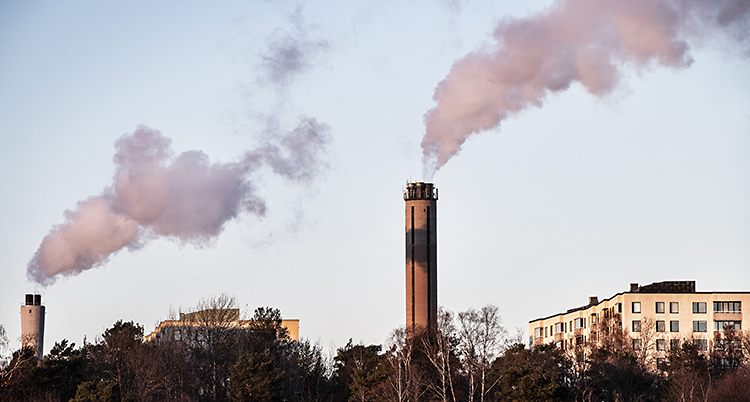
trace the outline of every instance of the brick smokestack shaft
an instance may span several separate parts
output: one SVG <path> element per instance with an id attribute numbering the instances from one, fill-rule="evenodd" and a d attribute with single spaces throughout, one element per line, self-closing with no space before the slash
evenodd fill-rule
<path id="1" fill-rule="evenodd" d="M 408 183 L 404 193 L 405 207 L 406 251 L 406 330 L 412 334 L 419 330 L 429 328 L 435 330 L 437 325 L 437 206 L 438 192 L 432 183 Z"/>

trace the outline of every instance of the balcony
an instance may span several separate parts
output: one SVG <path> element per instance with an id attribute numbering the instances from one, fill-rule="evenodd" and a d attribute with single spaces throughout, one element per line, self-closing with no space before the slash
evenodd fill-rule
<path id="1" fill-rule="evenodd" d="M 722 311 L 720 312 L 713 312 L 713 319 L 716 321 L 742 321 L 742 315 L 741 311 Z"/>

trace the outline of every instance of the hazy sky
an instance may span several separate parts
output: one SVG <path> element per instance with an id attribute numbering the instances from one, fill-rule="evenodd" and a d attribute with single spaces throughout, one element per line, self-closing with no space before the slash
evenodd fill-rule
<path id="1" fill-rule="evenodd" d="M 555 13 L 552 1 L 361 1 L 357 2 L 230 1 L 216 2 L 2 2 L 0 6 L 0 318 L 17 349 L 20 330 L 19 309 L 26 293 L 41 292 L 46 309 L 45 352 L 63 337 L 80 344 L 86 336 L 90 341 L 120 319 L 141 323 L 148 334 L 172 309 L 186 309 L 206 297 L 224 292 L 236 295 L 244 311 L 267 305 L 281 309 L 283 317 L 300 319 L 300 334 L 329 348 L 352 340 L 380 344 L 404 321 L 404 203 L 401 192 L 406 182 L 424 180 L 421 148 L 427 112 L 436 107 L 435 91 L 457 61 L 488 53 L 486 69 L 493 72 L 507 65 L 496 39 L 498 25 Z M 500 126 L 469 136 L 459 152 L 432 177 L 438 189 L 438 303 L 454 311 L 496 303 L 507 327 L 527 327 L 527 321 L 585 304 L 590 296 L 607 297 L 627 289 L 630 282 L 648 283 L 667 280 L 695 280 L 698 291 L 750 289 L 750 47 L 732 40 L 733 33 L 696 33 L 678 61 L 613 59 L 619 71 L 619 83 L 603 93 L 583 76 L 558 89 L 559 80 L 540 86 L 541 98 L 503 118 Z M 112 192 L 117 140 L 144 125 L 171 139 L 171 152 L 200 151 L 215 166 L 236 166 L 251 152 L 284 142 L 273 134 L 291 132 L 305 119 L 314 119 L 327 140 L 314 162 L 321 171 L 305 180 L 282 174 L 269 158 L 245 178 L 253 202 L 262 200 L 266 213 L 240 208 L 198 241 L 140 222 L 141 244 L 115 253 L 103 264 L 45 287 L 27 279 L 27 267 L 47 234 L 81 201 Z M 460 102 L 478 93 L 459 80 Z M 511 47 L 512 29 L 504 45 Z"/>

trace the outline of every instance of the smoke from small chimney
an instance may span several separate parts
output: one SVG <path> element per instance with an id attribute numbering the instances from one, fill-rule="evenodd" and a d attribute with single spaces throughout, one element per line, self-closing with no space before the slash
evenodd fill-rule
<path id="1" fill-rule="evenodd" d="M 61 276 L 75 275 L 105 263 L 111 255 L 124 248 L 137 249 L 156 237 L 164 237 L 200 247 L 218 236 L 227 222 L 243 213 L 264 216 L 266 209 L 264 199 L 253 186 L 249 176 L 264 165 L 286 179 L 301 182 L 312 181 L 325 166 L 321 159 L 329 140 L 329 127 L 312 118 L 302 118 L 296 128 L 284 134 L 272 119 L 265 132 L 265 143 L 256 149 L 245 153 L 237 163 L 212 163 L 204 152 L 193 150 L 175 156 L 171 148 L 171 140 L 152 128 L 140 126 L 132 133 L 123 135 L 115 144 L 115 172 L 112 184 L 100 194 L 78 202 L 74 209 L 65 211 L 63 224 L 55 225 L 44 239 L 27 267 L 27 277 L 42 285 L 52 284 Z"/>
<path id="2" fill-rule="evenodd" d="M 548 93 L 564 91 L 577 81 L 595 96 L 605 96 L 616 88 L 626 67 L 640 71 L 655 65 L 681 69 L 692 65 L 690 46 L 718 32 L 744 46 L 743 52 L 747 52 L 750 27 L 750 0 L 633 0 L 629 1 L 601 0 L 557 0 L 544 11 L 525 18 L 501 20 L 493 34 L 496 43 L 473 52 L 454 63 L 446 78 L 437 85 L 433 97 L 438 105 L 425 114 L 426 132 L 422 140 L 424 176 L 429 179 L 451 158 L 459 153 L 464 143 L 472 134 L 498 127 L 508 117 L 530 106 L 541 107 Z"/>

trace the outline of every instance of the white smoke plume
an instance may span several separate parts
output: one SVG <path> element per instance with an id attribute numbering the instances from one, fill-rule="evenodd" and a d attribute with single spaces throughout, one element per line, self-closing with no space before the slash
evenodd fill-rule
<path id="1" fill-rule="evenodd" d="M 260 67 L 265 81 L 281 88 L 289 86 L 297 76 L 311 69 L 319 56 L 330 48 L 330 44 L 328 40 L 320 38 L 311 38 L 311 28 L 306 25 L 301 7 L 297 9 L 288 16 L 294 28 L 292 31 L 278 29 L 267 39 L 267 49 L 262 53 Z"/>
<path id="2" fill-rule="evenodd" d="M 469 54 L 454 63 L 447 77 L 437 85 L 433 98 L 438 104 L 424 115 L 426 131 L 422 141 L 424 174 L 428 179 L 451 158 L 459 153 L 465 141 L 473 134 L 498 127 L 504 119 L 530 106 L 541 107 L 547 94 L 566 90 L 574 83 L 579 83 L 595 96 L 607 95 L 615 90 L 626 68 L 637 71 L 656 66 L 684 69 L 693 63 L 690 48 L 717 35 L 727 38 L 747 52 L 750 27 L 750 0 L 557 0 L 545 11 L 525 18 L 502 20 L 493 33 L 494 44 Z"/>
<path id="3" fill-rule="evenodd" d="M 252 173 L 265 166 L 285 178 L 298 182 L 311 182 L 326 167 L 322 159 L 330 137 L 328 127 L 312 118 L 302 118 L 298 126 L 284 134 L 275 122 L 265 132 L 265 143 L 256 149 L 245 153 L 237 163 L 211 163 L 207 155 L 200 151 L 188 151 L 175 156 L 171 148 L 171 140 L 158 131 L 141 125 L 132 133 L 123 135 L 115 144 L 115 172 L 112 184 L 100 194 L 78 202 L 75 209 L 66 211 L 64 223 L 55 226 L 43 240 L 27 268 L 27 277 L 41 285 L 50 285 L 63 276 L 75 275 L 106 263 L 110 256 L 124 248 L 137 249 L 152 239 L 159 236 L 200 247 L 215 239 L 222 231 L 226 223 L 244 213 L 264 216 L 266 209 L 265 202 L 250 181 Z"/>

